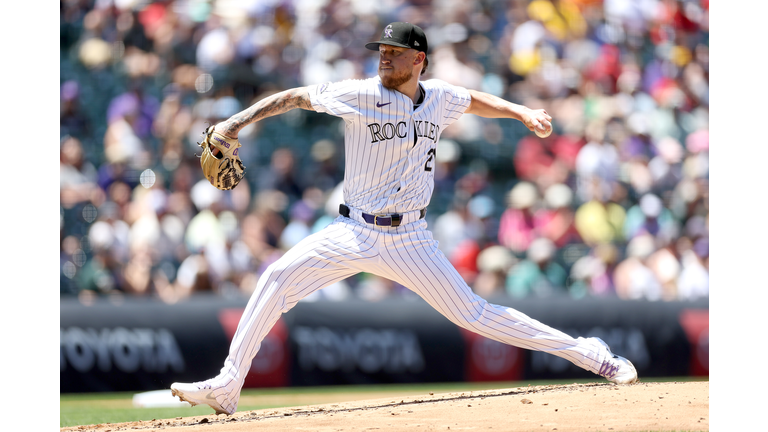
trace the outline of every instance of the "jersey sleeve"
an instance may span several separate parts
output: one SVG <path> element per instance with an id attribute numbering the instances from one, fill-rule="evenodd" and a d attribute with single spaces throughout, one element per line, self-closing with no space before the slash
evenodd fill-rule
<path id="1" fill-rule="evenodd" d="M 347 80 L 335 83 L 331 82 L 309 86 L 308 89 L 312 106 L 316 112 L 325 113 L 343 118 L 356 114 L 359 110 L 359 91 L 360 85 L 354 82 L 358 80 Z"/>
<path id="2" fill-rule="evenodd" d="M 450 125 L 459 119 L 469 107 L 471 102 L 471 96 L 468 89 L 440 81 L 440 86 L 441 86 L 444 99 L 443 115 L 442 122 L 443 122 L 442 129 Z"/>

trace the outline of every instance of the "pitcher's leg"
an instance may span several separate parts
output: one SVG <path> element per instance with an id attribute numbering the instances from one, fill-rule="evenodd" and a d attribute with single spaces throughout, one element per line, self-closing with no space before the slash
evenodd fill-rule
<path id="1" fill-rule="evenodd" d="M 297 260 L 278 260 L 263 274 L 253 295 L 246 306 L 231 344 L 229 354 L 218 377 L 225 379 L 226 393 L 238 396 L 251 365 L 252 361 L 259 349 L 262 341 L 283 313 L 291 309 L 299 300 L 316 291 L 355 274 L 357 272 L 333 266 L 316 256 Z"/>
<path id="2" fill-rule="evenodd" d="M 512 308 L 492 304 L 475 294 L 436 245 L 428 231 L 392 236 L 392 246 L 380 250 L 385 263 L 383 276 L 394 280 L 417 293 L 433 307 L 455 324 L 488 338 L 521 348 L 546 352 L 566 359 L 582 368 L 599 374 L 610 353 L 600 342 L 592 338 L 574 338 L 534 319 Z"/>
<path id="3" fill-rule="evenodd" d="M 252 361 L 259 349 L 261 342 L 283 313 L 288 311 L 301 299 L 315 291 L 351 276 L 360 271 L 347 263 L 356 260 L 364 260 L 365 250 L 358 249 L 352 253 L 346 244 L 355 240 L 358 233 L 345 224 L 334 223 L 323 230 L 304 239 L 269 267 L 261 276 L 240 320 L 222 369 L 216 377 L 202 382 L 189 384 L 175 383 L 171 389 L 183 399 L 193 402 L 208 404 L 216 410 L 230 414 L 236 410 L 241 390 Z"/>

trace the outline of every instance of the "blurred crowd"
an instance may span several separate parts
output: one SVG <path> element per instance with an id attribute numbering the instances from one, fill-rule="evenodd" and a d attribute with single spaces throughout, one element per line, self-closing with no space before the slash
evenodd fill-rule
<path id="1" fill-rule="evenodd" d="M 197 158 L 202 131 L 274 92 L 293 87 L 376 75 L 377 55 L 363 47 L 390 21 L 409 21 L 424 28 L 430 42 L 430 68 L 425 76 L 484 91 L 532 108 L 545 108 L 554 118 L 554 134 L 542 140 L 514 121 L 465 116 L 445 131 L 437 151 L 436 190 L 426 218 L 441 248 L 475 292 L 485 297 L 612 296 L 628 300 L 672 301 L 709 296 L 708 0 L 160 0 L 60 0 L 60 264 L 61 296 L 146 296 L 173 303 L 199 292 L 242 298 L 252 293 L 260 274 L 286 250 L 337 217 L 343 177 L 343 123 L 334 117 L 298 110 L 248 126 L 240 134 L 246 178 L 234 191 L 218 191 L 203 178 Z M 313 294 L 306 301 L 361 298 L 373 301 L 391 296 L 414 296 L 405 288 L 369 274 L 360 274 Z"/>

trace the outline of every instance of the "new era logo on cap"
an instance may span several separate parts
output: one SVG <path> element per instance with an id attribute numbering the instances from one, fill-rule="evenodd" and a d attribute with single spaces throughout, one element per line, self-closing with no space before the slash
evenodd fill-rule
<path id="1" fill-rule="evenodd" d="M 374 50 L 378 50 L 379 45 L 383 44 L 415 49 L 415 50 L 427 53 L 428 49 L 427 39 L 425 33 L 420 27 L 410 23 L 402 22 L 395 22 L 386 26 L 382 32 L 380 40 L 368 43 L 365 45 L 367 49 Z"/>

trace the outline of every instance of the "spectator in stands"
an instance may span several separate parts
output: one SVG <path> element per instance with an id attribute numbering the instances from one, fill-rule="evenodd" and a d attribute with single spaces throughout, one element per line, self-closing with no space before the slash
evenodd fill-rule
<path id="1" fill-rule="evenodd" d="M 538 204 L 539 193 L 535 185 L 529 182 L 520 182 L 511 189 L 507 196 L 507 208 L 501 216 L 498 239 L 500 244 L 508 248 L 514 253 L 521 256 L 524 252 L 528 250 L 531 244 L 536 237 L 534 218 L 534 205 Z"/>
<path id="2" fill-rule="evenodd" d="M 581 298 L 587 296 L 599 297 L 616 296 L 616 291 L 614 280 L 614 275 L 618 258 L 618 251 L 614 245 L 610 244 L 599 244 L 593 248 L 589 254 L 578 259 L 571 268 L 568 289 L 571 296 L 575 298 Z"/>
<path id="3" fill-rule="evenodd" d="M 441 214 L 451 210 L 451 204 L 455 196 L 456 184 L 461 176 L 460 169 L 461 148 L 456 141 L 445 138 L 441 138 L 440 145 L 440 150 L 436 155 L 436 166 L 434 170 L 435 174 L 435 191 L 429 205 L 430 212 L 436 211 Z"/>
<path id="4" fill-rule="evenodd" d="M 556 249 L 554 244 L 551 240 L 544 238 L 537 238 L 531 242 L 526 254 L 526 258 L 518 263 L 509 271 L 506 283 L 507 292 L 513 297 L 520 298 L 532 296 L 537 297 L 544 297 L 562 294 L 566 292 L 565 286 L 568 275 L 564 268 L 554 260 Z"/>
<path id="5" fill-rule="evenodd" d="M 575 166 L 577 157 L 583 144 L 579 140 L 571 135 L 559 135 L 554 132 L 548 137 L 543 139 L 532 135 L 525 136 L 518 143 L 513 162 L 515 171 L 521 180 L 537 184 L 540 189 L 545 190 L 551 185 L 565 183 L 568 179 Z"/>
<path id="6" fill-rule="evenodd" d="M 703 238 L 692 245 L 692 247 L 682 252 L 682 268 L 677 279 L 677 298 L 680 300 L 693 300 L 701 298 L 705 298 L 709 296 L 709 288 L 708 253 L 708 239 Z"/>
<path id="7" fill-rule="evenodd" d="M 492 198 L 483 194 L 478 194 L 470 199 L 467 206 L 471 215 L 479 221 L 480 225 L 480 230 L 477 234 L 476 240 L 482 250 L 492 244 L 496 244 L 496 239 L 498 235 L 499 227 L 499 220 L 495 215 L 495 204 Z"/>
<path id="8" fill-rule="evenodd" d="M 581 238 L 575 225 L 575 214 L 572 209 L 573 193 L 571 189 L 567 185 L 560 183 L 552 185 L 546 189 L 544 196 L 544 206 L 534 213 L 534 223 L 538 235 L 549 239 L 554 242 L 555 246 L 559 249 L 570 243 L 580 242 Z"/>
<path id="9" fill-rule="evenodd" d="M 439 243 L 440 250 L 450 259 L 455 256 L 458 247 L 466 242 L 475 242 L 483 235 L 483 226 L 480 220 L 469 208 L 470 197 L 463 195 L 458 195 L 454 197 L 451 208 L 447 211 L 437 216 L 434 221 L 433 236 Z"/>
<path id="10" fill-rule="evenodd" d="M 600 244 L 622 242 L 624 238 L 623 230 L 626 216 L 624 208 L 611 200 L 612 184 L 608 184 L 597 177 L 592 177 L 592 189 L 589 194 L 592 198 L 577 208 L 575 215 L 575 226 L 584 242 L 588 245 L 593 246 Z"/>
<path id="11" fill-rule="evenodd" d="M 268 169 L 258 172 L 258 189 L 264 191 L 274 190 L 283 193 L 288 200 L 287 205 L 292 204 L 301 198 L 306 186 L 300 177 L 300 172 L 297 168 L 295 154 L 288 148 L 279 148 L 272 153 L 271 163 Z"/>
<path id="12" fill-rule="evenodd" d="M 101 203 L 105 198 L 104 193 L 96 183 L 97 173 L 95 167 L 88 161 L 84 157 L 81 141 L 74 137 L 67 135 L 62 140 L 60 150 L 60 204 L 67 208 L 71 208 L 76 204 L 91 201 L 89 202 Z"/>
<path id="13" fill-rule="evenodd" d="M 647 265 L 648 258 L 656 251 L 655 240 L 651 234 L 641 234 L 632 239 L 627 246 L 627 257 L 617 265 L 614 271 L 614 279 L 617 294 L 621 299 L 630 300 L 644 299 L 653 301 L 662 300 L 663 290 L 661 284 L 654 273 Z"/>
<path id="14" fill-rule="evenodd" d="M 610 196 L 613 192 L 613 186 L 618 178 L 620 167 L 619 153 L 616 146 L 606 140 L 606 122 L 599 120 L 592 120 L 587 126 L 585 133 L 586 144 L 580 149 L 576 159 L 575 170 L 577 181 L 577 193 L 581 201 L 600 200 L 599 196 Z"/>
<path id="15" fill-rule="evenodd" d="M 647 233 L 665 243 L 669 243 L 679 235 L 679 227 L 677 222 L 672 214 L 664 205 L 661 199 L 657 196 L 653 194 L 645 194 L 640 199 L 639 203 L 633 206 L 627 211 L 623 229 L 625 238 L 630 240 L 638 235 Z"/>
<path id="16" fill-rule="evenodd" d="M 115 252 L 119 250 L 120 237 L 118 229 L 109 223 L 109 219 L 105 218 L 91 225 L 88 234 L 91 257 L 83 266 L 77 275 L 79 288 L 78 293 L 82 291 L 89 291 L 101 294 L 109 294 L 122 289 L 122 265 L 121 257 Z"/>
<path id="17" fill-rule="evenodd" d="M 191 295 L 199 293 L 211 293 L 215 291 L 210 276 L 210 269 L 203 250 L 198 253 L 194 253 L 188 256 L 181 264 L 173 282 L 169 281 L 163 272 L 156 272 L 154 280 L 158 297 L 164 302 L 172 304 L 190 297 Z"/>
<path id="18" fill-rule="evenodd" d="M 499 245 L 493 245 L 482 250 L 477 257 L 477 261 L 478 275 L 472 286 L 474 292 L 482 297 L 487 299 L 493 296 L 500 295 L 505 293 L 506 279 L 509 272 L 518 261 L 514 256 L 509 249 Z"/>
<path id="19" fill-rule="evenodd" d="M 670 301 L 677 299 L 678 295 L 677 290 L 677 282 L 681 270 L 681 266 L 679 258 L 675 252 L 675 245 L 657 238 L 656 241 L 658 245 L 657 250 L 650 255 L 647 260 L 647 266 L 653 273 L 656 279 L 659 283 L 662 291 L 661 295 L 663 300 Z"/>
<path id="20" fill-rule="evenodd" d="M 64 136 L 75 134 L 86 136 L 90 136 L 91 132 L 91 125 L 82 109 L 79 99 L 80 95 L 80 86 L 76 80 L 70 80 L 62 83 L 60 98 L 61 98 L 60 113 L 60 134 Z"/>
<path id="21" fill-rule="evenodd" d="M 291 206 L 290 217 L 286 226 L 282 231 L 277 245 L 282 249 L 287 251 L 311 233 L 311 228 L 315 218 L 314 209 L 305 200 L 299 200 Z"/>
<path id="22" fill-rule="evenodd" d="M 312 165 L 308 171 L 311 174 L 307 177 L 312 179 L 311 184 L 322 192 L 325 193 L 329 192 L 343 180 L 343 171 L 339 164 L 339 156 L 334 142 L 328 139 L 321 139 L 312 144 L 310 152 L 312 160 Z"/>

